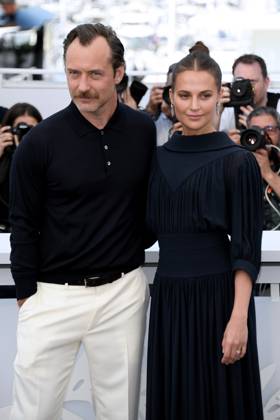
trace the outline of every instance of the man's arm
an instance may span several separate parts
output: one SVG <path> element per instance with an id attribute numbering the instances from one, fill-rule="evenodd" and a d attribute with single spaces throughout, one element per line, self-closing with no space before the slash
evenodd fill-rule
<path id="1" fill-rule="evenodd" d="M 263 149 L 258 149 L 254 154 L 259 165 L 261 172 L 262 177 L 267 183 L 278 197 L 280 200 L 280 179 L 279 175 L 271 169 L 267 150 Z"/>
<path id="2" fill-rule="evenodd" d="M 34 148 L 36 139 L 33 140 L 30 132 L 22 142 L 15 152 L 12 164 L 10 179 L 10 194 L 11 252 L 11 270 L 16 286 L 16 293 L 19 300 L 27 298 L 36 292 L 38 276 L 40 223 L 42 215 L 43 189 L 42 163 L 38 145 Z"/>

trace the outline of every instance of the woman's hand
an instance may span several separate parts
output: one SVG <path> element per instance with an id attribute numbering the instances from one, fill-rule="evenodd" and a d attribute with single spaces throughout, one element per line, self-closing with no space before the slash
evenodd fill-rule
<path id="1" fill-rule="evenodd" d="M 6 148 L 6 147 L 11 146 L 14 144 L 14 138 L 12 133 L 11 132 L 11 127 L 9 126 L 4 126 L 0 128 L 0 157 L 3 155 Z"/>
<path id="2" fill-rule="evenodd" d="M 223 356 L 221 362 L 225 365 L 232 364 L 241 359 L 245 355 L 247 346 L 248 335 L 247 318 L 236 315 L 232 315 L 226 327 L 223 338 L 222 343 L 222 348 Z"/>

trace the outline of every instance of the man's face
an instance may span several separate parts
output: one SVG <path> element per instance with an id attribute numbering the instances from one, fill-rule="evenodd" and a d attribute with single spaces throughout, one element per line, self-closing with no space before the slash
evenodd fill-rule
<path id="1" fill-rule="evenodd" d="M 123 66 L 119 67 L 114 73 L 111 60 L 111 50 L 105 38 L 99 36 L 88 45 L 84 46 L 80 44 L 78 37 L 70 44 L 67 50 L 65 60 L 65 65 L 68 87 L 72 99 L 81 113 L 89 120 L 93 117 L 98 118 L 111 113 L 114 111 L 117 101 L 116 85 L 122 79 L 124 72 Z"/>
<path id="2" fill-rule="evenodd" d="M 248 79 L 251 81 L 254 92 L 254 104 L 256 107 L 261 106 L 265 106 L 267 101 L 267 92 L 269 84 L 269 78 L 264 78 L 262 74 L 260 65 L 256 62 L 249 64 L 239 63 L 236 67 L 233 75 L 234 79 L 239 78 Z"/>
<path id="3" fill-rule="evenodd" d="M 272 144 L 276 146 L 279 145 L 280 139 L 280 131 L 277 122 L 271 115 L 264 114 L 262 115 L 252 117 L 250 123 L 248 127 L 249 128 L 253 126 L 257 126 L 260 128 L 264 129 L 269 136 L 272 142 Z"/>

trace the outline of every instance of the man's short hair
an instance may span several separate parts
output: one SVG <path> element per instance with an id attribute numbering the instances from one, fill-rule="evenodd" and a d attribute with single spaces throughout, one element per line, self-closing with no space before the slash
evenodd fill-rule
<path id="1" fill-rule="evenodd" d="M 112 66 L 114 71 L 121 66 L 125 66 L 124 53 L 124 49 L 123 45 L 113 29 L 109 26 L 106 26 L 100 23 L 95 24 L 82 24 L 77 26 L 69 32 L 65 39 L 63 43 L 64 50 L 63 57 L 65 61 L 67 50 L 70 44 L 78 37 L 80 43 L 84 46 L 88 45 L 95 39 L 100 36 L 104 38 L 108 43 L 110 47 L 112 55 Z"/>
<path id="2" fill-rule="evenodd" d="M 258 63 L 261 69 L 262 74 L 264 79 L 268 77 L 267 67 L 265 62 L 264 59 L 257 55 L 253 54 L 244 54 L 236 59 L 233 64 L 232 69 L 232 73 L 234 74 L 235 69 L 239 63 L 246 64 L 251 64 Z"/>
<path id="3" fill-rule="evenodd" d="M 251 121 L 253 117 L 258 117 L 264 115 L 268 115 L 272 117 L 277 125 L 280 127 L 280 115 L 277 111 L 277 110 L 271 107 L 265 106 L 261 106 L 263 107 L 258 107 L 251 111 L 251 112 L 247 117 L 247 125 L 250 125 Z"/>

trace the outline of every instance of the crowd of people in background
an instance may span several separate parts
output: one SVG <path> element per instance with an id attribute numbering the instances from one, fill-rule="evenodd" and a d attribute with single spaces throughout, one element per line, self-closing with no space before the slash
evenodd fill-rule
<path id="1" fill-rule="evenodd" d="M 240 144 L 240 135 L 244 129 L 253 125 L 263 129 L 263 134 L 272 146 L 258 148 L 254 153 L 261 170 L 264 183 L 264 200 L 265 204 L 264 225 L 264 230 L 280 230 L 280 178 L 278 174 L 280 164 L 278 147 L 280 142 L 280 93 L 270 92 L 269 87 L 270 81 L 266 64 L 262 57 L 252 54 L 246 54 L 237 58 L 234 62 L 232 68 L 233 81 L 240 80 L 249 80 L 252 86 L 253 100 L 250 104 L 232 107 L 226 106 L 230 101 L 231 90 L 228 83 L 223 85 L 221 99 L 217 107 L 216 128 L 221 131 L 225 131 L 234 143 Z M 149 114 L 155 123 L 157 132 L 157 145 L 160 146 L 166 142 L 174 132 L 180 132 L 183 128 L 177 120 L 169 98 L 169 92 L 171 84 L 172 72 L 176 63 L 172 63 L 169 67 L 164 85 L 157 84 L 151 87 L 147 101 L 144 107 L 140 108 L 141 100 L 146 92 L 147 88 L 144 84 L 137 80 L 129 84 L 129 78 L 126 73 L 117 88 L 119 101 L 133 108 Z M 14 150 L 13 145 L 17 147 L 20 138 L 10 130 L 21 122 L 26 122 L 26 116 L 33 119 L 29 126 L 37 124 L 42 118 L 39 111 L 30 104 L 16 104 L 9 110 L 4 107 L 0 107 L 0 119 L 1 123 L 0 134 L 0 232 L 9 232 L 8 209 L 8 174 L 10 166 L 10 161 Z M 203 51 L 210 54 L 209 50 L 204 43 L 198 40 L 188 52 Z M 138 90 L 135 94 L 133 88 L 135 83 Z M 17 115 L 17 110 L 23 114 Z M 10 118 L 17 117 L 14 121 Z"/>
<path id="2" fill-rule="evenodd" d="M 16 103 L 9 109 L 7 109 L 1 122 L 0 133 L 0 232 L 9 232 L 10 228 L 9 217 L 9 184 L 11 163 L 13 155 L 23 136 L 34 126 L 42 121 L 42 117 L 38 109 L 31 104 L 27 103 Z"/>

